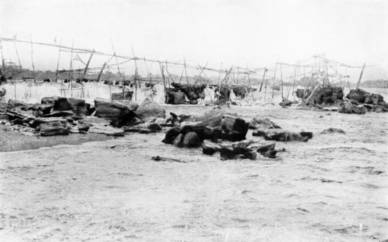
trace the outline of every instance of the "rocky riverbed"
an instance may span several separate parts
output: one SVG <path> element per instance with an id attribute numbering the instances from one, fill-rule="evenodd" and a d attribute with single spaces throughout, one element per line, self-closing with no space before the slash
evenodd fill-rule
<path id="1" fill-rule="evenodd" d="M 305 143 L 295 142 L 277 142 L 277 147 L 287 149 L 274 159 L 258 156 L 257 160 L 241 159 L 221 161 L 217 155 L 209 156 L 202 154 L 201 149 L 184 149 L 162 143 L 164 133 L 141 134 L 132 133 L 122 137 L 77 144 L 70 142 L 58 142 L 58 146 L 29 149 L 47 145 L 43 143 L 26 150 L 0 153 L 0 178 L 1 192 L 0 237 L 2 241 L 87 241 L 91 240 L 110 241 L 140 240 L 145 241 L 313 241 L 380 241 L 388 239 L 388 162 L 388 113 L 367 113 L 363 115 L 350 115 L 332 112 L 302 110 L 269 106 L 265 107 L 244 107 L 232 106 L 230 111 L 249 119 L 259 115 L 270 119 L 285 129 L 298 132 L 302 130 L 314 132 L 314 138 Z M 180 114 L 202 114 L 212 108 L 201 106 L 167 106 L 167 110 Z M 12 131 L 2 131 L 2 139 L 12 140 Z M 346 132 L 320 132 L 329 128 L 341 129 Z M 252 135 L 250 130 L 246 139 L 261 139 Z M 166 160 L 152 160 L 156 156 L 171 158 Z M 25 143 L 36 142 L 36 136 Z M 72 134 L 61 139 L 72 139 Z M 56 137 L 44 137 L 49 140 Z"/>

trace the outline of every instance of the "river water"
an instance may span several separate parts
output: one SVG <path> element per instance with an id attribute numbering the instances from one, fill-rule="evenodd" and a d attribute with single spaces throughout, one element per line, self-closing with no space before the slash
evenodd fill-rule
<path id="1" fill-rule="evenodd" d="M 237 160 L 221 161 L 217 155 L 209 156 L 202 155 L 200 149 L 181 149 L 161 143 L 164 134 L 130 134 L 124 137 L 102 142 L 93 142 L 75 146 L 65 145 L 34 150 L 0 153 L 0 228 L 0 237 L 5 241 L 13 240 L 42 241 L 245 241 L 381 241 L 388 238 L 388 113 L 368 113 L 364 115 L 352 115 L 329 112 L 308 111 L 295 108 L 285 109 L 270 105 L 262 106 L 232 106 L 229 111 L 238 113 L 248 119 L 256 116 L 270 118 L 284 128 L 293 131 L 312 131 L 315 137 L 306 143 L 293 142 L 276 144 L 279 148 L 284 147 L 287 151 L 279 154 L 278 159 Z M 212 108 L 201 106 L 166 106 L 167 110 L 182 113 L 200 114 Z M 156 162 L 150 159 L 156 155 L 178 159 L 185 163 L 171 162 Z M 347 134 L 319 134 L 322 130 L 330 127 L 342 128 Z M 247 139 L 260 139 L 249 134 Z"/>

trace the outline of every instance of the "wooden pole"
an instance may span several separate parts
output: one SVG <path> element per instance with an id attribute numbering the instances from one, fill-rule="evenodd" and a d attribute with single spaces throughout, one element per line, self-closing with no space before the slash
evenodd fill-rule
<path id="1" fill-rule="evenodd" d="M 61 51 L 59 47 L 58 50 L 57 64 L 56 68 L 55 81 L 56 83 L 58 80 L 58 74 L 60 61 L 61 53 Z"/>
<path id="2" fill-rule="evenodd" d="M 267 73 L 268 69 L 266 68 L 264 68 L 264 70 L 261 83 L 259 90 L 260 93 L 262 90 L 263 84 L 265 80 L 266 71 Z"/>
<path id="3" fill-rule="evenodd" d="M 271 90 L 272 94 L 271 92 L 272 98 L 273 100 L 274 94 L 274 86 L 276 81 L 277 67 L 278 64 L 276 62 L 274 70 L 274 79 L 272 85 L 272 92 Z"/>
<path id="4" fill-rule="evenodd" d="M 72 65 L 73 67 L 73 49 L 71 49 L 70 61 L 69 66 L 70 71 L 69 71 L 68 75 L 69 79 L 70 91 L 70 95 L 72 98 L 72 84 L 73 72 L 72 67 L 73 69 Z M 73 42 L 72 45 L 73 47 Z"/>
<path id="5" fill-rule="evenodd" d="M 106 62 L 105 62 L 102 67 L 97 77 L 97 82 L 99 82 L 100 81 L 104 70 L 107 64 Z"/>
<path id="6" fill-rule="evenodd" d="M 84 71 L 82 77 L 83 78 L 85 78 L 86 75 L 90 64 L 92 58 L 94 54 L 93 51 L 90 55 L 88 60 L 85 66 Z"/>
<path id="7" fill-rule="evenodd" d="M 167 100 L 167 92 L 166 83 L 166 79 L 164 74 L 164 70 L 163 66 L 161 62 L 159 62 L 160 69 L 163 82 L 164 89 L 165 101 L 164 101 L 166 104 Z"/>
<path id="8" fill-rule="evenodd" d="M 292 91 L 292 95 L 294 95 L 296 81 L 297 75 L 296 67 L 295 66 L 294 73 L 294 77 Z"/>
<path id="9" fill-rule="evenodd" d="M 360 89 L 359 88 L 363 75 L 363 73 L 366 65 L 364 62 L 364 65 L 362 67 L 358 81 L 356 87 L 356 89 Z"/>
<path id="10" fill-rule="evenodd" d="M 0 39 L 0 48 L 1 60 L 1 64 L 2 68 L 1 69 L 3 73 L 1 74 L 5 75 L 5 63 L 3 49 L 2 41 Z"/>
<path id="11" fill-rule="evenodd" d="M 20 57 L 17 47 L 16 42 L 14 42 L 14 44 L 16 55 L 18 60 L 19 68 L 22 69 L 22 66 Z"/>
<path id="12" fill-rule="evenodd" d="M 184 67 L 185 75 L 186 83 L 189 84 L 189 82 L 187 72 L 187 68 L 186 61 L 184 58 Z"/>
<path id="13" fill-rule="evenodd" d="M 284 99 L 284 92 L 283 88 L 284 90 L 283 79 L 282 67 L 280 64 L 280 72 L 281 86 L 281 95 L 283 101 Z"/>
<path id="14" fill-rule="evenodd" d="M 31 60 L 33 72 L 34 83 L 36 81 L 35 78 L 35 68 L 33 56 L 33 46 L 32 37 L 30 42 L 31 46 Z"/>

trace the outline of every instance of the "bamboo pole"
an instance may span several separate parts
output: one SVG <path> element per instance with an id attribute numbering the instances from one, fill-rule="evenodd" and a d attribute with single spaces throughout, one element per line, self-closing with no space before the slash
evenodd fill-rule
<path id="1" fill-rule="evenodd" d="M 159 62 L 160 69 L 163 83 L 164 89 L 165 100 L 164 101 L 166 104 L 167 100 L 167 95 L 166 80 L 165 78 L 163 66 L 161 62 Z"/>
<path id="2" fill-rule="evenodd" d="M 107 64 L 105 61 L 97 77 L 97 82 L 100 82 L 103 72 Z"/>
<path id="3" fill-rule="evenodd" d="M 362 67 L 359 77 L 356 87 L 356 89 L 360 89 L 359 88 L 363 75 L 363 73 L 366 65 L 365 63 Z"/>
<path id="4" fill-rule="evenodd" d="M 259 90 L 260 93 L 262 90 L 263 84 L 265 80 L 265 77 L 266 73 L 268 70 L 266 67 L 263 72 L 263 74 L 261 84 Z"/>
<path id="5" fill-rule="evenodd" d="M 68 74 L 70 89 L 70 95 L 72 98 L 73 93 L 72 95 L 72 84 L 73 72 L 72 70 L 73 66 L 72 68 L 73 64 L 73 51 L 71 51 L 70 60 L 69 69 L 71 70 Z M 72 45 L 73 47 L 73 42 Z"/>
<path id="6" fill-rule="evenodd" d="M 33 46 L 32 37 L 30 42 L 31 46 L 31 60 L 33 72 L 33 76 L 34 82 L 36 81 L 35 76 L 35 68 L 33 56 Z"/>
<path id="7" fill-rule="evenodd" d="M 187 72 L 187 68 L 186 61 L 184 58 L 184 69 L 186 82 L 188 85 L 189 83 Z"/>
<path id="8" fill-rule="evenodd" d="M 276 62 L 274 70 L 274 78 L 273 76 L 274 79 L 272 84 L 272 88 L 271 95 L 273 100 L 274 96 L 274 87 L 276 80 L 277 68 L 278 64 Z"/>
<path id="9" fill-rule="evenodd" d="M 20 57 L 17 47 L 16 42 L 14 42 L 14 44 L 16 55 L 18 60 L 19 68 L 22 69 L 22 66 Z"/>
<path id="10" fill-rule="evenodd" d="M 5 75 L 5 63 L 3 49 L 2 41 L 0 39 L 0 46 L 1 62 L 1 67 L 2 67 L 1 69 L 3 73 L 1 74 Z"/>
<path id="11" fill-rule="evenodd" d="M 58 52 L 57 63 L 56 69 L 55 82 L 59 81 L 58 80 L 58 76 L 59 66 L 60 62 L 61 52 L 60 48 L 58 48 Z"/>

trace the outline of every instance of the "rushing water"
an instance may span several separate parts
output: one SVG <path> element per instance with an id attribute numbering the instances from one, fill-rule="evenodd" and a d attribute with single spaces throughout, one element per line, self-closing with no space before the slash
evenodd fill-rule
<path id="1" fill-rule="evenodd" d="M 219 161 L 218 155 L 204 156 L 199 149 L 182 149 L 162 143 L 163 134 L 131 134 L 119 139 L 73 146 L 66 145 L 36 150 L 0 153 L 0 176 L 1 192 L 0 237 L 45 241 L 78 241 L 82 240 L 117 241 L 137 240 L 144 241 L 380 241 L 388 239 L 388 113 L 370 113 L 358 115 L 281 108 L 268 105 L 264 106 L 232 106 L 229 112 L 236 112 L 248 119 L 255 116 L 268 117 L 286 129 L 296 131 L 304 130 L 314 132 L 314 138 L 306 143 L 276 143 L 279 148 L 284 147 L 287 151 L 279 154 L 279 159 L 270 159 L 259 157 L 256 161 L 246 160 Z M 200 114 L 212 108 L 200 106 L 167 106 L 169 112 Z M 181 160 L 186 163 L 166 162 L 153 162 L 151 157 L 157 155 Z M 322 130 L 330 127 L 342 128 L 347 134 L 319 134 Z M 248 134 L 248 139 L 261 139 Z"/>

